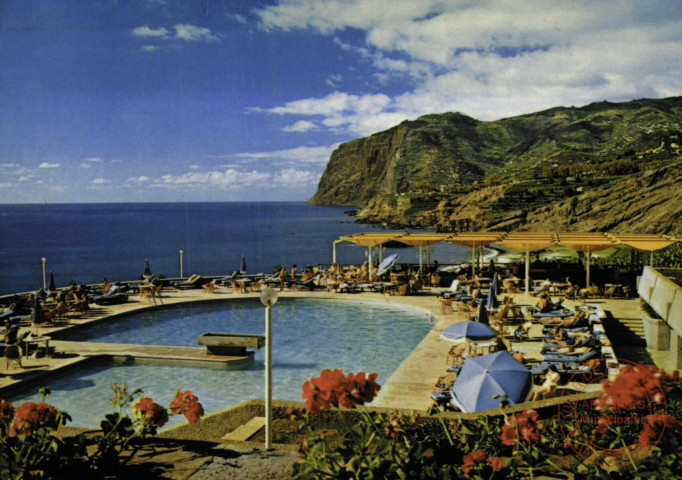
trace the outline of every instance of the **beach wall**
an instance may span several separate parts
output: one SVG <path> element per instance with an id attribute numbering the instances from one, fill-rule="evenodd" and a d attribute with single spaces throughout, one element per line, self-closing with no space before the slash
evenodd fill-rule
<path id="1" fill-rule="evenodd" d="M 656 352 L 668 352 L 668 367 L 678 369 L 682 368 L 682 288 L 661 272 L 647 265 L 644 270 L 638 286 L 638 291 L 641 301 L 640 308 L 643 322 L 645 337 L 649 349 Z"/>

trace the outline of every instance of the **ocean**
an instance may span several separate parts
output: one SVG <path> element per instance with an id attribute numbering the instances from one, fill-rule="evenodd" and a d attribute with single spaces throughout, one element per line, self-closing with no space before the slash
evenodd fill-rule
<path id="1" fill-rule="evenodd" d="M 332 262 L 332 242 L 340 236 L 364 232 L 377 231 L 380 227 L 355 223 L 355 219 L 344 214 L 347 208 L 311 206 L 301 202 L 279 202 L 275 203 L 167 203 L 0 205 L 0 294 L 31 291 L 42 287 L 42 258 L 46 258 L 46 271 L 53 271 L 57 287 L 66 286 L 73 280 L 78 283 L 99 283 L 105 275 L 110 281 L 140 279 L 147 258 L 152 271 L 168 277 L 180 276 L 179 250 L 183 250 L 184 274 L 226 275 L 239 267 L 241 256 L 245 256 L 248 274 L 270 273 L 275 265 L 297 264 L 300 272 L 304 266 Z M 462 262 L 470 253 L 469 249 L 447 244 L 435 247 L 431 257 L 442 264 Z M 366 249 L 348 244 L 338 244 L 337 259 L 340 263 L 360 263 L 364 261 Z M 407 248 L 391 251 L 400 254 L 400 262 L 418 263 L 418 249 Z"/>

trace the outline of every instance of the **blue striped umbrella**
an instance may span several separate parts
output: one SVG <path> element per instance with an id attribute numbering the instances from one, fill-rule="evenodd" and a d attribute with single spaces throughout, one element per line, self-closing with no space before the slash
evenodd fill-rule
<path id="1" fill-rule="evenodd" d="M 48 291 L 53 292 L 57 291 L 56 290 L 55 282 L 54 278 L 53 271 L 50 271 L 50 278 L 48 287 Z"/>
<path id="2" fill-rule="evenodd" d="M 145 268 L 143 274 L 143 276 L 147 277 L 151 277 L 152 275 L 148 259 L 145 259 Z"/>
<path id="3" fill-rule="evenodd" d="M 239 271 L 242 273 L 246 273 L 247 269 L 245 258 L 245 257 L 246 256 L 242 255 L 241 256 Z"/>
<path id="4" fill-rule="evenodd" d="M 495 293 L 493 286 L 491 286 L 488 291 L 487 299 L 485 303 L 487 310 L 491 311 L 495 309 L 499 306 L 499 302 Z"/>
<path id="5" fill-rule="evenodd" d="M 458 343 L 465 340 L 471 340 L 475 341 L 484 340 L 490 340 L 498 336 L 498 332 L 487 324 L 468 321 L 464 321 L 452 325 L 443 331 L 441 335 L 442 339 L 455 343 Z"/>
<path id="6" fill-rule="evenodd" d="M 477 316 L 475 317 L 475 321 L 478 323 L 483 323 L 481 324 L 489 325 L 489 320 L 486 305 L 485 303 L 481 301 L 479 308 L 479 312 Z"/>
<path id="7" fill-rule="evenodd" d="M 515 359 L 506 351 L 500 351 L 489 355 L 467 358 L 451 391 L 454 404 L 461 408 L 465 412 L 476 412 L 499 408 L 501 399 L 492 397 L 506 396 L 511 406 L 524 401 L 531 387 L 531 374 L 527 368 Z"/>

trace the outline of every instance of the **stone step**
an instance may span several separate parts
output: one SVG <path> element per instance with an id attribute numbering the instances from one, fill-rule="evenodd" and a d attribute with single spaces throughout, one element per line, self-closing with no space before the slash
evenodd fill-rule
<path id="1" fill-rule="evenodd" d="M 227 441 L 246 441 L 257 433 L 265 426 L 265 417 L 261 417 L 257 416 L 248 421 L 246 424 L 242 425 L 233 431 L 226 434 L 222 437 L 222 440 Z"/>

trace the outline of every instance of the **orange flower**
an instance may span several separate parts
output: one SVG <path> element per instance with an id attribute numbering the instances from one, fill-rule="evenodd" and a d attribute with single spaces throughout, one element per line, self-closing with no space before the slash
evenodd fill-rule
<path id="1" fill-rule="evenodd" d="M 143 397 L 138 400 L 133 406 L 133 411 L 136 417 L 140 419 L 146 427 L 159 428 L 163 426 L 168 420 L 168 413 L 166 409 L 160 405 L 155 403 L 151 398 Z"/>
<path id="2" fill-rule="evenodd" d="M 185 392 L 178 390 L 174 399 L 170 405 L 170 410 L 172 415 L 183 414 L 192 425 L 200 422 L 201 418 L 204 414 L 203 406 L 198 402 L 198 398 L 189 390 Z"/>
<path id="3" fill-rule="evenodd" d="M 329 410 L 333 407 L 354 408 L 355 406 L 371 402 L 381 387 L 375 381 L 379 374 L 371 374 L 368 378 L 364 372 L 360 372 L 356 375 L 350 372 L 346 378 L 342 370 L 338 369 L 334 370 L 325 369 L 320 376 L 306 381 L 303 386 L 302 398 L 306 400 L 306 411 L 310 413 L 316 413 Z"/>
<path id="4" fill-rule="evenodd" d="M 638 439 L 638 443 L 647 450 L 650 448 L 651 441 L 656 437 L 657 433 L 661 433 L 663 429 L 673 427 L 677 425 L 677 421 L 674 417 L 667 415 L 649 415 L 645 417 L 647 421 L 642 430 Z"/>
<path id="5" fill-rule="evenodd" d="M 476 451 L 464 456 L 464 462 L 461 467 L 462 470 L 465 475 L 465 478 L 470 478 L 470 474 L 472 469 L 478 464 L 482 462 L 486 459 L 486 454 L 480 449 Z"/>
<path id="6" fill-rule="evenodd" d="M 16 411 L 12 428 L 12 434 L 30 436 L 36 429 L 43 428 L 57 428 L 58 424 L 57 418 L 59 411 L 53 406 L 43 403 L 37 404 L 33 402 L 24 402 Z"/>
<path id="7" fill-rule="evenodd" d="M 504 460 L 502 458 L 496 457 L 492 457 L 490 458 L 489 458 L 488 462 L 493 470 L 493 471 L 497 472 L 502 470 L 502 469 L 506 468 L 506 464 Z"/>
<path id="8" fill-rule="evenodd" d="M 503 444 L 509 446 L 515 445 L 519 435 L 523 441 L 530 443 L 537 442 L 542 439 L 541 431 L 543 427 L 542 422 L 538 421 L 539 416 L 536 410 L 528 410 L 518 414 L 510 419 L 507 419 L 502 429 L 502 434 L 501 439 Z"/>

